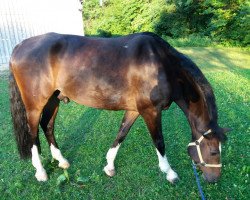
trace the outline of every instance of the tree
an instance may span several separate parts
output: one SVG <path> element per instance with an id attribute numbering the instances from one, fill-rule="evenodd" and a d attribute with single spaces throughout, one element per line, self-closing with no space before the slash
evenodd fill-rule
<path id="1" fill-rule="evenodd" d="M 168 36 L 174 38 L 183 38 L 197 35 L 197 36 L 201 37 L 205 36 L 210 38 L 214 41 L 224 43 L 239 44 L 244 46 L 249 45 L 249 37 L 250 24 L 249 13 L 250 3 L 246 0 L 162 0 L 111 0 L 104 2 L 106 6 L 100 7 L 97 0 L 87 0 L 84 5 L 84 17 L 86 30 L 87 34 L 96 35 L 98 34 L 103 36 L 122 35 L 130 33 L 146 31 L 151 31 L 163 36 Z"/>

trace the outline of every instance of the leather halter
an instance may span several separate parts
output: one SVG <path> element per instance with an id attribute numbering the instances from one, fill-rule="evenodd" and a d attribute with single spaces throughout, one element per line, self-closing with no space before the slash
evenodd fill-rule
<path id="1" fill-rule="evenodd" d="M 198 165 L 206 167 L 222 167 L 222 166 L 221 162 L 220 164 L 208 164 L 204 162 L 206 161 L 204 161 L 201 153 L 200 144 L 204 138 L 204 135 L 206 135 L 212 132 L 212 130 L 210 129 L 204 133 L 199 139 L 194 142 L 189 143 L 188 146 L 195 146 L 197 150 L 198 156 L 200 160 L 200 163 L 195 163 L 193 159 L 193 163 L 196 165 Z"/>

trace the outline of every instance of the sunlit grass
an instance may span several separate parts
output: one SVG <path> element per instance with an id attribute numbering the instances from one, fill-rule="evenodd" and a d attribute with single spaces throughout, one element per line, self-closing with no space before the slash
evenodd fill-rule
<path id="1" fill-rule="evenodd" d="M 55 129 L 55 134 L 62 152 L 72 165 L 68 170 L 69 180 L 62 184 L 58 185 L 58 177 L 65 172 L 57 167 L 57 162 L 51 163 L 51 158 L 46 140 L 41 133 L 40 137 L 42 141 L 42 161 L 49 175 L 49 181 L 45 183 L 40 183 L 35 180 L 33 167 L 30 161 L 24 162 L 19 159 L 12 131 L 9 108 L 7 75 L 1 74 L 0 79 L 0 171 L 0 199 L 138 199 L 200 199 L 191 166 L 191 162 L 185 150 L 190 139 L 190 130 L 184 115 L 176 105 L 172 105 L 168 111 L 163 112 L 163 127 L 168 158 L 172 166 L 178 173 L 181 181 L 175 185 L 169 184 L 158 168 L 158 163 L 155 151 L 143 120 L 139 118 L 132 128 L 127 138 L 120 149 L 116 162 L 117 176 L 108 179 L 102 170 L 106 163 L 105 156 L 108 149 L 114 140 L 124 111 L 115 112 L 98 110 L 78 105 L 72 102 L 66 105 L 62 104 L 57 117 Z M 249 199 L 249 159 L 250 131 L 249 127 L 250 117 L 249 105 L 250 99 L 250 64 L 249 51 L 235 48 L 178 48 L 183 52 L 190 56 L 202 70 L 214 89 L 217 100 L 219 115 L 219 121 L 221 126 L 233 128 L 233 131 L 228 136 L 228 141 L 224 144 L 222 153 L 223 171 L 221 179 L 217 184 L 207 184 L 202 179 L 202 184 L 205 195 L 208 199 Z"/>

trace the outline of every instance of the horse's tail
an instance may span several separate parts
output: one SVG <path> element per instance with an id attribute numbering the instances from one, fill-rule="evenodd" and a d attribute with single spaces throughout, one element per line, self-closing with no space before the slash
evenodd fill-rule
<path id="1" fill-rule="evenodd" d="M 17 144 L 19 153 L 21 158 L 24 159 L 31 157 L 31 153 L 32 143 L 31 137 L 30 130 L 27 119 L 26 110 L 23 102 L 21 96 L 21 94 L 18 87 L 15 79 L 12 72 L 11 67 L 10 68 L 9 88 L 10 92 L 10 103 L 11 113 L 13 124 L 14 131 Z"/>

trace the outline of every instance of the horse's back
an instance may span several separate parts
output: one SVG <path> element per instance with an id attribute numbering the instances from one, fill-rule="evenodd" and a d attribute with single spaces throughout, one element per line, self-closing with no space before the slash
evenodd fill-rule
<path id="1" fill-rule="evenodd" d="M 79 103 L 94 107 L 117 110 L 120 109 L 136 109 L 138 97 L 147 99 L 147 105 L 153 102 L 159 102 L 162 98 L 166 99 L 169 92 L 169 87 L 164 69 L 165 55 L 166 48 L 159 37 L 150 33 L 144 33 L 136 34 L 115 38 L 96 38 L 71 35 L 64 35 L 53 33 L 49 33 L 24 40 L 14 50 L 11 59 L 11 69 L 16 72 L 17 79 L 22 79 L 22 84 L 25 90 L 33 93 L 42 92 L 47 99 L 55 90 L 59 90 L 62 94 Z"/>
<path id="2" fill-rule="evenodd" d="M 46 60 L 58 54 L 63 53 L 68 56 L 72 56 L 73 55 L 75 60 L 77 54 L 79 59 L 85 59 L 88 57 L 92 56 L 92 53 L 98 54 L 101 60 L 105 56 L 107 57 L 116 56 L 120 59 L 120 56 L 128 56 L 132 59 L 139 61 L 141 56 L 148 57 L 145 53 L 149 50 L 148 47 L 152 46 L 152 42 L 154 46 L 158 45 L 158 49 L 163 49 L 162 47 L 160 48 L 159 37 L 152 33 L 138 33 L 120 37 L 114 38 L 109 38 L 87 37 L 74 35 L 70 35 L 54 33 L 49 33 L 41 35 L 35 36 L 24 40 L 14 48 L 10 61 L 11 61 L 14 66 L 16 62 L 18 66 L 19 65 L 24 62 L 28 62 L 24 64 L 33 64 L 32 61 L 36 65 L 42 64 L 46 64 Z M 85 56 L 81 56 L 84 52 Z"/>
<path id="3" fill-rule="evenodd" d="M 16 45 L 12 53 L 11 57 L 11 61 L 16 60 L 14 61 L 19 61 L 25 57 L 27 57 L 31 56 L 34 51 L 43 49 L 47 46 L 48 48 L 49 44 L 50 46 L 49 41 L 54 40 L 61 36 L 59 35 L 61 34 L 53 33 L 47 33 L 45 34 L 36 36 L 28 38 Z"/>

